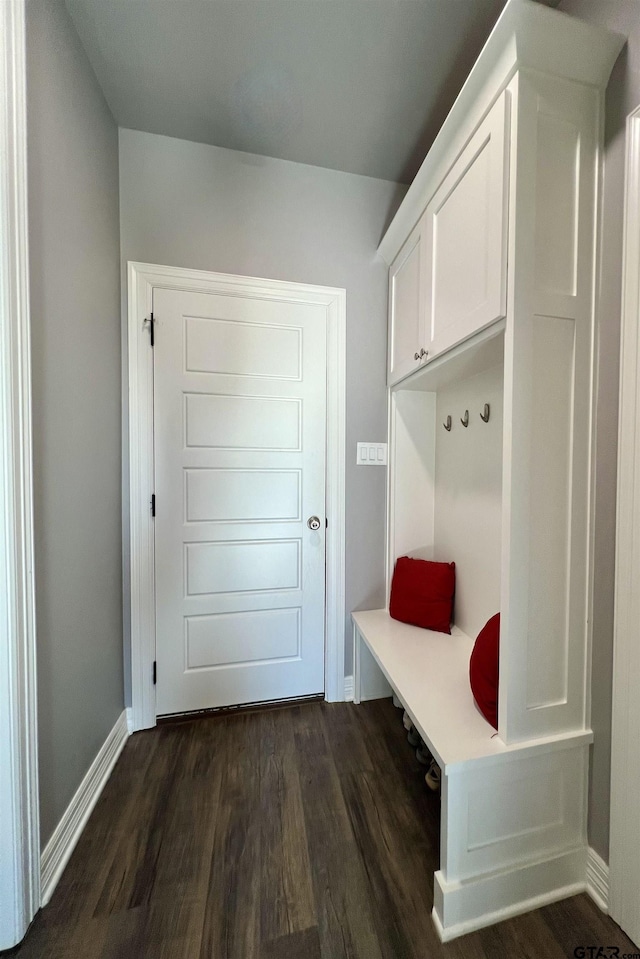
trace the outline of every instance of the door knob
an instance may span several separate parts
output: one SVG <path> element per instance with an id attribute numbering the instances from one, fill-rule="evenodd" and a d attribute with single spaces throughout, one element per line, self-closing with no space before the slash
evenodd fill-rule
<path id="1" fill-rule="evenodd" d="M 315 516 L 311 516 L 307 521 L 307 525 L 310 530 L 316 531 L 320 529 L 321 523 L 319 517 Z"/>

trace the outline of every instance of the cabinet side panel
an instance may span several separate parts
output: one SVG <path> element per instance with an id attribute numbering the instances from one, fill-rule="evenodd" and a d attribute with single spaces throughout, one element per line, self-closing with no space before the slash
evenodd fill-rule
<path id="1" fill-rule="evenodd" d="M 593 319 L 593 249 L 598 153 L 598 90 L 574 83 L 529 72 L 519 75 L 516 194 L 514 214 L 517 232 L 510 283 L 511 312 L 507 329 L 505 434 L 511 463 L 504 518 L 506 564 L 503 635 L 509 638 L 501 647 L 501 735 L 509 742 L 581 728 L 585 725 L 591 449 Z"/>
<path id="2" fill-rule="evenodd" d="M 498 763 L 474 766 L 452 774 L 448 786 L 448 796 L 457 801 L 451 802 L 447 856 L 440 864 L 447 881 L 460 881 L 542 858 L 584 844 L 585 773 L 588 754 L 585 746 L 531 756 L 517 753 L 504 758 Z"/>
<path id="3" fill-rule="evenodd" d="M 543 103 L 539 103 L 537 114 L 537 145 L 536 195 L 545 199 L 537 209 L 535 236 L 535 266 L 536 288 L 575 297 L 577 285 L 577 191 L 573 188 L 567 189 L 567 183 L 574 186 L 577 178 L 580 154 L 580 133 L 576 125 L 545 110 Z"/>
<path id="4" fill-rule="evenodd" d="M 539 316 L 533 324 L 531 358 L 536 374 L 532 378 L 532 407 L 529 428 L 531 443 L 530 472 L 530 560 L 528 626 L 526 664 L 526 709 L 535 709 L 554 704 L 566 704 L 568 695 L 567 680 L 569 647 L 568 594 L 570 547 L 571 447 L 572 436 L 574 367 L 574 321 Z"/>

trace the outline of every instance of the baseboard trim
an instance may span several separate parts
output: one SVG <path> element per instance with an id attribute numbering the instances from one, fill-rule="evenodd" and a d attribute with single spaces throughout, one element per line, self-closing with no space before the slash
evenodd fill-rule
<path id="1" fill-rule="evenodd" d="M 505 870 L 459 881 L 446 881 L 441 871 L 436 872 L 434 878 L 434 903 L 432 918 L 441 941 L 446 942 L 471 932 L 579 893 L 586 891 L 586 847 L 577 847 L 546 860 L 514 866 Z"/>
<path id="2" fill-rule="evenodd" d="M 586 871 L 587 885 L 587 893 L 604 913 L 609 914 L 609 866 L 591 846 L 588 850 Z"/>
<path id="3" fill-rule="evenodd" d="M 134 731 L 133 709 L 130 706 L 125 709 L 127 729 L 129 735 L 131 735 Z"/>
<path id="4" fill-rule="evenodd" d="M 443 928 L 441 921 L 434 907 L 432 911 L 432 919 L 438 936 L 441 942 L 446 943 L 456 938 L 518 916 L 561 900 L 581 893 L 585 891 L 584 883 L 576 883 L 532 898 L 471 920 L 461 922 L 447 929 Z"/>
<path id="5" fill-rule="evenodd" d="M 345 676 L 344 683 L 344 702 L 352 702 L 354 698 L 354 680 L 353 675 Z"/>
<path id="6" fill-rule="evenodd" d="M 127 711 L 125 709 L 119 717 L 77 790 L 41 856 L 41 906 L 47 904 L 78 841 L 89 817 L 129 736 Z"/>

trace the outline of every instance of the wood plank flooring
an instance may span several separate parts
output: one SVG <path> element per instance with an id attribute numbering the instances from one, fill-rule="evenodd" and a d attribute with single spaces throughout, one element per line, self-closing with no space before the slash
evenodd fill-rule
<path id="1" fill-rule="evenodd" d="M 25 959 L 348 959 L 559 959 L 580 955 L 576 948 L 618 947 L 620 955 L 640 955 L 640 951 L 584 894 L 443 945 L 438 941 L 431 919 L 433 873 L 438 864 L 439 799 L 424 787 L 423 771 L 407 743 L 400 712 L 387 700 L 360 705 L 314 703 L 165 725 L 131 736 L 49 905 L 37 917 L 24 943 L 10 954 Z"/>

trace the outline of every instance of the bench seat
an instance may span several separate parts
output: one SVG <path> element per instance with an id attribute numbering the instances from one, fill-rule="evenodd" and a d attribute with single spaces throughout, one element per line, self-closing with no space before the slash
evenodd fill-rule
<path id="1" fill-rule="evenodd" d="M 404 624 L 391 618 L 386 609 L 354 612 L 352 616 L 355 627 L 394 691 L 403 704 L 423 739 L 443 770 L 455 764 L 505 752 L 509 749 L 478 710 L 474 702 L 469 683 L 469 662 L 474 640 L 454 626 L 450 635 Z"/>

